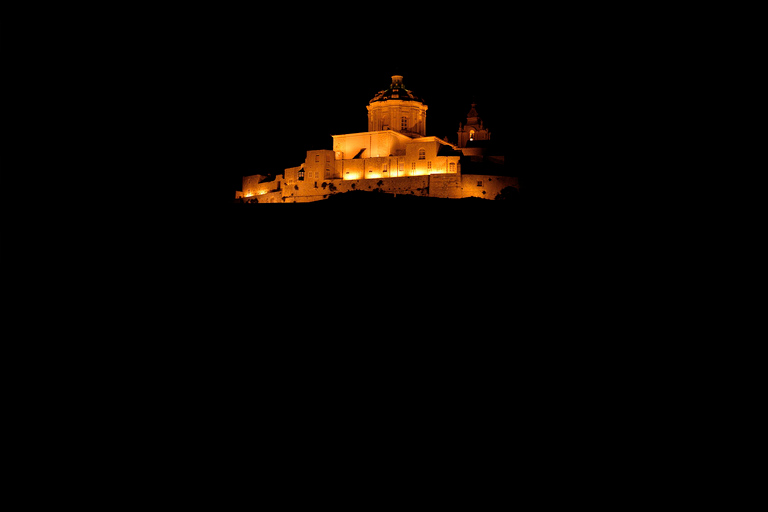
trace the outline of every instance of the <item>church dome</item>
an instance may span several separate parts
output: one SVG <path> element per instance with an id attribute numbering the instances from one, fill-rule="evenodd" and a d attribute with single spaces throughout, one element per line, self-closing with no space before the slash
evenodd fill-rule
<path id="1" fill-rule="evenodd" d="M 371 103 L 390 100 L 413 101 L 422 102 L 422 100 L 411 91 L 404 88 L 402 81 L 403 77 L 399 75 L 395 75 L 390 78 L 392 78 L 392 82 L 388 89 L 380 91 L 369 101 Z"/>
<path id="2" fill-rule="evenodd" d="M 421 99 L 403 86 L 403 76 L 394 74 L 389 88 L 376 94 L 366 107 L 368 111 L 368 131 L 381 131 L 392 130 L 411 137 L 426 136 L 426 113 L 428 106 L 423 103 Z"/>

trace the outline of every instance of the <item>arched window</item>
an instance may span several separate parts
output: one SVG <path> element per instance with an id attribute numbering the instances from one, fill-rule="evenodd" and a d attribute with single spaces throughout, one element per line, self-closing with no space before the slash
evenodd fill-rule
<path id="1" fill-rule="evenodd" d="M 420 160 L 425 160 L 425 149 L 419 149 L 418 158 Z"/>
<path id="2" fill-rule="evenodd" d="M 469 140 L 472 141 L 474 140 L 475 131 L 473 130 L 470 131 Z"/>

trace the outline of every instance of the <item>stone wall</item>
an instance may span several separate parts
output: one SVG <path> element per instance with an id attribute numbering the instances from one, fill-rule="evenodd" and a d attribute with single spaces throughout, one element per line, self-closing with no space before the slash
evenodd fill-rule
<path id="1" fill-rule="evenodd" d="M 314 185 L 315 180 L 300 182 L 294 186 L 288 186 L 283 192 L 284 202 L 307 202 L 325 199 L 332 194 L 349 192 L 354 190 L 371 191 L 378 189 L 386 193 L 424 196 L 428 195 L 430 181 L 429 176 L 395 178 L 343 180 L 339 179 L 325 180 L 318 180 L 317 189 Z"/>
<path id="2" fill-rule="evenodd" d="M 432 197 L 451 198 L 458 198 L 462 197 L 461 176 L 457 174 L 436 174 L 430 175 L 429 190 L 429 195 Z"/>
<path id="3" fill-rule="evenodd" d="M 282 175 L 278 175 L 277 178 L 271 181 L 264 181 L 268 176 L 258 175 L 243 176 L 242 195 L 246 201 L 251 197 L 258 197 L 271 192 L 280 190 L 282 185 L 283 180 Z"/>
<path id="4" fill-rule="evenodd" d="M 453 173 L 390 178 L 354 179 L 323 179 L 327 168 L 331 174 L 337 172 L 329 155 L 330 151 L 318 152 L 317 162 L 312 154 L 304 171 L 305 179 L 299 182 L 298 174 L 302 167 L 287 169 L 285 175 L 279 175 L 272 181 L 260 182 L 267 177 L 259 175 L 247 176 L 243 178 L 243 196 L 245 201 L 254 196 L 260 203 L 269 202 L 307 202 L 325 199 L 332 194 L 349 192 L 353 190 L 372 191 L 378 189 L 386 193 L 449 198 L 477 197 L 492 200 L 507 186 L 519 187 L 517 178 L 513 177 L 471 174 L 467 175 Z M 353 160 L 348 162 L 353 166 L 360 165 L 359 175 L 363 175 L 367 160 Z M 369 160 L 369 164 L 375 163 Z"/>
<path id="5" fill-rule="evenodd" d="M 304 166 L 305 174 L 305 180 L 317 181 L 318 180 L 326 180 L 336 178 L 342 178 L 340 170 L 336 172 L 336 161 L 334 152 L 330 150 L 315 150 L 313 151 L 308 151 Z"/>
<path id="6" fill-rule="evenodd" d="M 476 197 L 493 200 L 504 187 L 513 186 L 519 189 L 518 178 L 514 177 L 483 175 L 470 174 L 461 176 L 461 197 Z"/>
<path id="7" fill-rule="evenodd" d="M 517 178 L 512 177 L 485 175 L 434 174 L 430 175 L 392 178 L 354 179 L 350 180 L 314 178 L 314 171 L 312 177 L 303 181 L 287 180 L 280 174 L 274 181 L 257 183 L 265 177 L 257 175 L 244 177 L 242 195 L 246 201 L 253 196 L 261 203 L 270 202 L 307 202 L 325 199 L 331 194 L 348 192 L 353 190 L 372 191 L 378 189 L 386 193 L 449 198 L 476 197 L 492 200 L 507 186 L 519 187 Z"/>

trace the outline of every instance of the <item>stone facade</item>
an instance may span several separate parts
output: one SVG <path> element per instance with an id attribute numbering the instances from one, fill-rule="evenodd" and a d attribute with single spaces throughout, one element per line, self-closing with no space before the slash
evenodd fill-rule
<path id="1" fill-rule="evenodd" d="M 417 96 L 403 86 L 403 76 L 395 75 L 389 88 L 379 92 L 368 104 L 368 132 L 389 130 L 416 137 L 426 135 L 426 112 L 428 108 Z"/>
<path id="2" fill-rule="evenodd" d="M 460 125 L 458 145 L 425 134 L 427 106 L 402 85 L 402 76 L 395 75 L 389 88 L 378 93 L 368 105 L 369 132 L 333 135 L 332 150 L 309 150 L 304 163 L 299 166 L 285 169 L 282 174 L 275 176 L 253 175 L 244 177 L 242 191 L 237 197 L 254 198 L 260 202 L 305 202 L 321 200 L 333 194 L 357 190 L 377 190 L 388 193 L 451 198 L 474 197 L 494 199 L 505 186 L 519 187 L 517 178 L 501 175 L 462 174 L 462 159 L 470 163 L 485 160 L 503 169 L 503 156 L 483 156 L 484 149 L 471 142 L 490 139 L 490 133 L 483 125 L 473 103 L 465 125 Z"/>
<path id="3" fill-rule="evenodd" d="M 404 194 L 428 197 L 455 198 L 474 197 L 493 200 L 506 186 L 518 187 L 518 181 L 516 177 L 489 175 L 436 174 L 387 178 L 355 179 L 315 179 L 299 181 L 296 177 L 288 180 L 286 176 L 298 176 L 302 165 L 276 177 L 273 181 L 258 182 L 258 175 L 245 177 L 242 195 L 245 199 L 254 198 L 260 203 L 281 203 L 310 202 L 328 198 L 332 194 L 348 192 L 355 190 L 370 191 L 379 191 L 392 194 Z"/>

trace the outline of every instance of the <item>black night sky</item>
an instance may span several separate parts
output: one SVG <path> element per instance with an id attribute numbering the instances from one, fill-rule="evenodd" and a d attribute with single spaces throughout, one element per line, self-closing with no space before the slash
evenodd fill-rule
<path id="1" fill-rule="evenodd" d="M 331 135 L 367 131 L 367 115 L 366 106 L 375 93 L 389 86 L 391 74 L 403 74 L 405 86 L 423 98 L 429 107 L 427 115 L 427 134 L 455 140 L 459 122 L 464 122 L 472 100 L 476 100 L 485 125 L 491 128 L 493 137 L 502 138 L 505 133 L 505 116 L 504 79 L 500 70 L 483 68 L 473 71 L 440 66 L 427 70 L 405 60 L 368 69 L 363 67 L 347 74 L 322 73 L 322 68 L 333 67 L 321 59 L 315 59 L 308 73 L 300 68 L 269 69 L 265 74 L 238 72 L 236 93 L 244 98 L 241 105 L 237 100 L 231 107 L 225 100 L 226 110 L 240 107 L 238 112 L 225 115 L 230 121 L 231 152 L 227 157 L 235 183 L 241 175 L 279 173 L 284 169 L 302 164 L 307 150 L 332 148 Z M 302 54 L 295 57 L 301 63 Z"/>
<path id="2" fill-rule="evenodd" d="M 379 10 L 368 8 L 334 17 L 326 4 L 316 4 L 314 12 L 278 10 L 274 16 L 250 12 L 198 13 L 176 19 L 163 44 L 149 44 L 150 64 L 141 70 L 149 82 L 138 85 L 151 94 L 154 137 L 169 141 L 168 162 L 157 166 L 181 174 L 197 171 L 222 183 L 215 197 L 230 203 L 243 175 L 276 173 L 301 164 L 309 150 L 332 148 L 332 135 L 367 131 L 367 103 L 379 91 L 388 87 L 393 74 L 403 75 L 405 87 L 415 92 L 428 106 L 426 134 L 455 141 L 458 124 L 464 121 L 473 100 L 495 143 L 505 146 L 506 167 L 521 177 L 521 189 L 543 159 L 560 158 L 551 149 L 556 132 L 574 133 L 567 125 L 572 116 L 562 108 L 577 104 L 572 91 L 583 82 L 573 71 L 580 59 L 570 57 L 564 39 L 554 39 L 546 17 L 531 18 L 517 10 L 510 14 L 492 9 L 464 5 L 456 9 L 411 9 L 402 14 L 396 7 Z"/>
<path id="3" fill-rule="evenodd" d="M 405 87 L 415 92 L 428 105 L 427 134 L 455 141 L 459 122 L 464 122 L 472 101 L 495 140 L 508 146 L 512 139 L 521 58 L 505 21 L 489 10 L 409 14 L 410 19 L 425 17 L 428 21 L 398 29 L 398 11 L 387 11 L 374 23 L 365 20 L 372 15 L 361 10 L 360 16 L 346 15 L 334 21 L 319 3 L 317 13 L 278 17 L 281 21 L 271 26 L 264 18 L 230 13 L 219 23 L 208 19 L 198 32 L 193 26 L 174 33 L 180 44 L 165 47 L 169 58 L 158 57 L 162 73 L 173 76 L 173 83 L 167 92 L 173 125 L 182 127 L 182 152 L 195 155 L 188 165 L 210 169 L 227 183 L 221 197 L 233 197 L 242 175 L 276 173 L 302 163 L 308 150 L 332 148 L 332 135 L 367 131 L 367 103 L 377 92 L 388 87 L 393 74 L 403 75 Z"/>
<path id="4" fill-rule="evenodd" d="M 502 140 L 508 131 L 508 101 L 513 80 L 503 60 L 486 54 L 456 62 L 446 55 L 390 56 L 370 64 L 360 52 L 353 52 L 348 64 L 337 65 L 329 58 L 330 48 L 310 49 L 300 47 L 281 53 L 279 59 L 260 54 L 249 67 L 238 68 L 235 62 L 218 63 L 220 76 L 229 82 L 214 108 L 213 115 L 219 125 L 216 135 L 223 147 L 223 159 L 235 187 L 242 175 L 276 173 L 303 163 L 307 150 L 332 148 L 331 135 L 367 131 L 367 104 L 378 91 L 389 87 L 392 75 L 403 74 L 405 86 L 424 99 L 429 108 L 427 115 L 427 134 L 455 141 L 459 122 L 466 122 L 466 114 L 474 100 L 486 126 L 490 127 L 493 139 Z"/>

